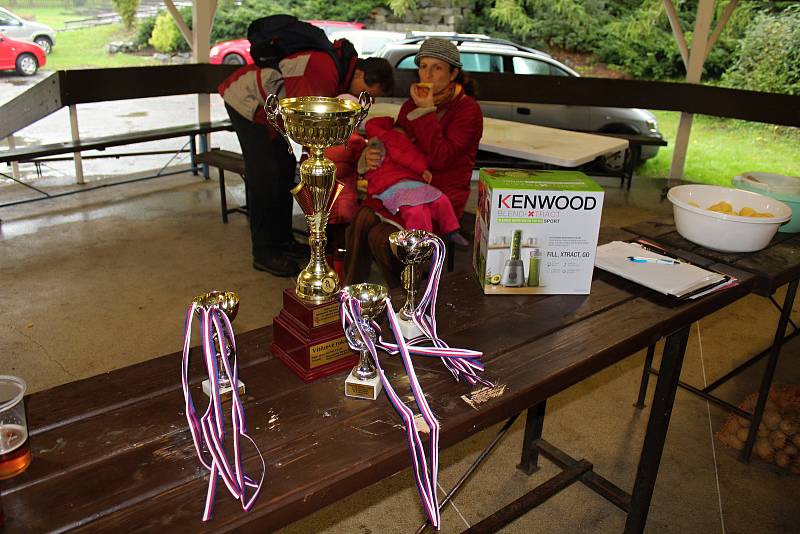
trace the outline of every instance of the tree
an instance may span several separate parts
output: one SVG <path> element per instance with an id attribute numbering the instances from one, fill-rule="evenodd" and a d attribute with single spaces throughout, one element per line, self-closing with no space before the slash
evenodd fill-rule
<path id="1" fill-rule="evenodd" d="M 120 16 L 125 27 L 130 30 L 134 26 L 136 19 L 136 13 L 139 6 L 139 0 L 112 0 L 112 3 L 115 10 Z"/>

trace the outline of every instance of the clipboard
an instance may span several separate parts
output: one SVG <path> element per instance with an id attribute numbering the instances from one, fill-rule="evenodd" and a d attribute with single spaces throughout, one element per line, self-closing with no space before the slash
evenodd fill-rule
<path id="1" fill-rule="evenodd" d="M 598 247 L 595 259 L 596 267 L 678 300 L 693 299 L 736 285 L 738 281 L 735 277 L 696 265 L 682 258 L 676 256 L 648 242 L 642 240 L 635 242 L 614 241 Z M 675 264 L 647 263 L 640 263 L 629 261 L 628 256 L 646 257 L 655 260 L 675 260 Z"/>

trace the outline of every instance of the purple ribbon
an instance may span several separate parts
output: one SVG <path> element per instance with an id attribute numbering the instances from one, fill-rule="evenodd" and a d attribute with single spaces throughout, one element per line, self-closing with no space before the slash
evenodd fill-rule
<path id="1" fill-rule="evenodd" d="M 436 489 L 438 474 L 438 447 L 440 426 L 427 401 L 415 373 L 409 349 L 406 344 L 399 327 L 398 320 L 392 308 L 390 298 L 386 298 L 386 308 L 390 328 L 397 340 L 397 351 L 400 355 L 410 383 L 413 397 L 430 431 L 429 448 L 428 455 L 431 462 L 427 461 L 423 444 L 415 424 L 414 414 L 398 395 L 392 386 L 380 364 L 375 344 L 367 331 L 368 321 L 362 317 L 360 304 L 356 299 L 342 293 L 340 307 L 342 324 L 345 331 L 350 324 L 354 324 L 373 358 L 382 383 L 390 402 L 399 414 L 404 423 L 415 482 L 426 514 L 432 526 L 438 530 L 441 520 Z M 372 321 L 373 328 L 379 328 Z"/>
<path id="2" fill-rule="evenodd" d="M 479 383 L 488 387 L 494 387 L 491 382 L 477 375 L 477 371 L 484 371 L 484 366 L 479 360 L 483 352 L 451 348 L 445 341 L 438 337 L 435 314 L 436 302 L 439 284 L 446 254 L 445 244 L 439 237 L 433 234 L 429 234 L 426 238 L 420 241 L 420 245 L 430 244 L 433 250 L 431 264 L 431 269 L 425 291 L 423 295 L 412 314 L 412 322 L 419 328 L 423 335 L 408 341 L 408 345 L 415 346 L 424 343 L 432 343 L 435 348 L 427 348 L 426 352 L 411 349 L 411 353 L 429 356 L 439 356 L 446 367 L 458 382 L 462 376 L 472 385 Z M 391 355 L 397 353 L 397 346 L 379 339 L 381 344 Z"/>
<path id="3" fill-rule="evenodd" d="M 211 472 L 202 520 L 207 521 L 211 518 L 218 476 L 230 492 L 241 503 L 244 510 L 249 511 L 258 497 L 264 480 L 265 468 L 264 459 L 253 439 L 247 434 L 243 406 L 238 394 L 238 370 L 235 341 L 232 326 L 226 314 L 217 306 L 199 307 L 203 354 L 211 386 L 212 393 L 207 409 L 199 419 L 189 389 L 188 371 L 192 322 L 198 306 L 194 302 L 186 314 L 185 333 L 181 370 L 186 416 L 200 463 Z M 219 382 L 220 371 L 217 366 L 217 348 L 225 371 L 233 387 L 231 394 L 232 405 L 231 414 L 233 449 L 234 455 L 233 464 L 229 461 L 224 445 L 225 433 Z M 245 473 L 242 466 L 241 436 L 250 441 L 261 459 L 262 465 L 261 479 L 257 482 Z M 229 359 L 224 349 L 230 343 L 233 361 Z M 255 489 L 250 496 L 245 495 L 248 487 Z M 217 334 L 218 343 L 214 344 L 213 333 Z"/>

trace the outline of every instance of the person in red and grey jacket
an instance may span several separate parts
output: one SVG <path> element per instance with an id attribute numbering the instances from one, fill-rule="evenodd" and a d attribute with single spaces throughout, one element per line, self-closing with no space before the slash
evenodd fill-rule
<path id="1" fill-rule="evenodd" d="M 249 64 L 235 71 L 217 88 L 224 101 L 240 144 L 245 164 L 247 196 L 254 268 L 279 276 L 294 276 L 301 268 L 298 262 L 308 259 L 308 246 L 301 245 L 294 240 L 291 229 L 292 199 L 290 191 L 294 184 L 296 161 L 286 142 L 267 122 L 263 105 L 268 95 L 275 94 L 279 97 L 322 96 L 332 97 L 344 92 L 357 95 L 366 90 L 374 97 L 390 92 L 393 85 L 393 71 L 386 60 L 376 58 L 358 59 L 344 83 L 340 85 L 338 71 L 333 59 L 327 52 L 312 50 L 292 54 L 280 61 L 278 70 Z"/>
<path id="2" fill-rule="evenodd" d="M 447 39 L 432 37 L 423 42 L 415 58 L 421 83 L 411 85 L 410 98 L 402 106 L 396 122 L 414 140 L 416 145 L 427 157 L 432 178 L 430 184 L 444 193 L 449 199 L 457 217 L 462 216 L 470 191 L 470 182 L 483 129 L 483 116 L 478 103 L 473 97 L 475 90 L 474 84 L 464 75 L 458 47 Z M 351 224 L 347 234 L 348 254 L 345 266 L 345 284 L 362 280 L 369 274 L 372 259 L 376 259 L 389 287 L 399 285 L 399 272 L 402 267 L 392 255 L 385 239 L 392 230 L 391 225 L 377 217 L 383 207 L 377 199 L 366 198 Z M 375 170 L 382 164 L 379 150 L 368 147 L 363 152 L 360 164 Z M 453 234 L 452 241 L 457 245 L 465 246 L 469 243 L 459 234 Z"/>

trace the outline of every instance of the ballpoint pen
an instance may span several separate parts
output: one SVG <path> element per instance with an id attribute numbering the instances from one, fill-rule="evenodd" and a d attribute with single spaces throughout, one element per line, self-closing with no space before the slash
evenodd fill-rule
<path id="1" fill-rule="evenodd" d="M 678 264 L 682 263 L 680 261 L 666 258 L 651 258 L 643 257 L 629 256 L 627 259 L 632 262 L 637 263 L 652 263 L 672 265 Z"/>

